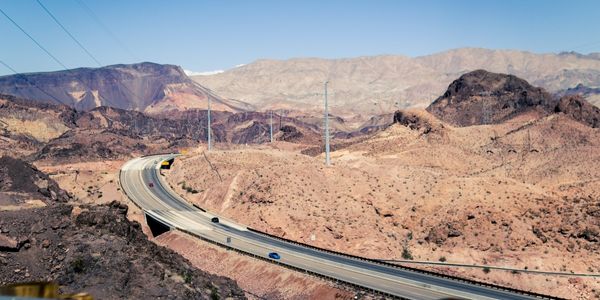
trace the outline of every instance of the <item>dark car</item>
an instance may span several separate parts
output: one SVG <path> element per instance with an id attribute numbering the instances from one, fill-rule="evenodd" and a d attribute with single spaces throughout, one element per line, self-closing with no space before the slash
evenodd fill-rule
<path id="1" fill-rule="evenodd" d="M 211 220 L 211 222 L 215 223 L 219 223 L 219 218 L 217 217 L 212 217 Z"/>
<path id="2" fill-rule="evenodd" d="M 279 254 L 275 252 L 272 252 L 268 254 L 269 258 L 275 259 L 279 260 L 277 259 L 280 259 L 280 255 Z"/>
<path id="3" fill-rule="evenodd" d="M 154 187 L 154 184 L 152 182 L 148 184 L 150 188 L 151 186 L 151 188 Z"/>

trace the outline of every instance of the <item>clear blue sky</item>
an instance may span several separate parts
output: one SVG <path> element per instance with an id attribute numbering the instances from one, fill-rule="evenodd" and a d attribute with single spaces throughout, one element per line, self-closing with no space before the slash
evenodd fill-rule
<path id="1" fill-rule="evenodd" d="M 295 57 L 313 57 L 336 58 L 383 54 L 424 55 L 465 46 L 498 49 L 516 49 L 542 53 L 574 50 L 582 53 L 600 52 L 600 1 L 548 1 L 518 0 L 478 1 L 314 1 L 308 0 L 286 1 L 218 1 L 82 0 L 126 47 L 123 47 L 95 22 L 76 0 L 40 0 L 103 65 L 144 61 L 176 64 L 195 71 L 225 69 L 262 58 L 285 59 Z M 34 0 L 0 0 L 0 8 L 10 16 L 68 67 L 97 66 L 53 21 Z M 47 56 L 1 14 L 0 17 L 0 58 L 20 72 L 57 70 L 62 68 Z M 0 74 L 11 74 L 9 70 L 0 64 Z"/>

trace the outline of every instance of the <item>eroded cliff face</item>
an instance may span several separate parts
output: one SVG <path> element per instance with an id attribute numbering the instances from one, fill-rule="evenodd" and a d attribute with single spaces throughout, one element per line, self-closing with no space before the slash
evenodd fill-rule
<path id="1" fill-rule="evenodd" d="M 206 108 L 209 96 L 213 102 L 213 109 L 237 112 L 251 108 L 247 104 L 238 101 L 234 102 L 223 99 L 204 87 L 190 80 L 180 67 L 172 65 L 165 65 L 146 62 L 136 64 L 124 65 L 115 65 L 98 68 L 82 68 L 63 71 L 4 76 L 0 77 L 0 93 L 8 94 L 45 103 L 62 104 L 78 110 L 86 111 L 97 107 L 104 106 L 155 113 L 174 110 L 186 110 L 192 108 Z"/>

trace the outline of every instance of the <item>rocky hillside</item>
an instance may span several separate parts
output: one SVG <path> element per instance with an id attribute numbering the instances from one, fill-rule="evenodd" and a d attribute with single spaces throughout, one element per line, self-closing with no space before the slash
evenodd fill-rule
<path id="1" fill-rule="evenodd" d="M 145 62 L 131 65 L 115 65 L 98 68 L 82 68 L 63 71 L 4 76 L 0 77 L 0 93 L 3 93 L 47 103 L 63 104 L 78 110 L 88 110 L 101 106 L 109 106 L 124 109 L 151 112 L 160 112 L 172 110 L 183 110 L 191 108 L 206 108 L 207 102 L 207 97 L 211 97 L 213 109 L 227 111 L 243 111 L 251 107 L 244 103 L 224 100 L 202 86 L 190 80 L 180 67 L 172 65 L 163 65 Z"/>
<path id="2" fill-rule="evenodd" d="M 324 156 L 313 157 L 279 149 L 237 149 L 233 151 L 211 151 L 207 156 L 220 175 L 202 170 L 211 169 L 204 155 L 189 155 L 176 161 L 166 178 L 176 190 L 192 202 L 257 229 L 286 238 L 321 247 L 374 258 L 407 259 L 506 266 L 522 269 L 596 273 L 600 270 L 600 200 L 600 131 L 561 113 L 525 120 L 480 126 L 453 127 L 420 109 L 395 113 L 396 124 L 331 153 L 332 166 L 324 168 Z M 436 271 L 571 299 L 595 299 L 600 283 L 595 279 L 531 275 L 524 272 L 507 272 L 495 270 L 440 268 Z"/>
<path id="3" fill-rule="evenodd" d="M 446 92 L 432 103 L 426 110 L 443 121 L 456 126 L 464 126 L 500 123 L 520 116 L 527 115 L 533 119 L 556 113 L 562 113 L 575 120 L 595 128 L 600 126 L 600 108 L 591 104 L 579 95 L 571 95 L 560 98 L 551 95 L 541 88 L 532 86 L 524 80 L 512 75 L 493 73 L 483 70 L 477 70 L 465 74 L 450 84 Z"/>
<path id="4" fill-rule="evenodd" d="M 207 141 L 207 110 L 198 110 L 174 111 L 151 114 L 103 106 L 86 112 L 79 112 L 64 105 L 42 103 L 0 94 L 0 155 L 8 155 L 33 159 L 53 159 L 79 161 L 86 160 L 128 158 L 133 155 L 177 151 L 182 148 L 193 147 Z M 250 144 L 266 143 L 270 141 L 270 115 L 265 113 L 249 112 L 237 113 L 218 111 L 212 111 L 211 118 L 213 141 L 217 143 Z M 291 117 L 285 117 L 274 114 L 273 120 L 274 132 L 274 139 L 296 143 L 318 143 L 320 133 L 317 127 Z"/>
<path id="5" fill-rule="evenodd" d="M 593 88 L 586 86 L 582 84 L 579 84 L 573 88 L 569 88 L 558 93 L 558 96 L 579 95 L 586 99 L 590 103 L 600 108 L 600 87 Z"/>
<path id="6" fill-rule="evenodd" d="M 0 94 L 0 155 L 5 154 L 17 155 L 20 154 L 30 154 L 34 152 L 42 145 L 53 139 L 58 137 L 67 131 L 75 127 L 75 119 L 79 116 L 75 111 L 65 106 L 41 103 L 26 100 L 7 95 Z"/>
<path id="7" fill-rule="evenodd" d="M 127 206 L 115 201 L 107 205 L 74 207 L 66 203 L 70 198 L 56 183 L 30 165 L 16 159 L 1 157 L 0 162 L 0 268 L 0 285 L 36 281 L 48 281 L 57 282 L 64 293 L 88 292 L 96 299 L 121 299 L 126 298 L 149 299 L 153 298 L 186 299 L 245 298 L 242 290 L 230 279 L 212 275 L 192 267 L 188 261 L 174 252 L 150 242 L 142 232 L 140 224 L 126 219 Z M 15 194 L 24 196 L 28 201 L 7 202 L 6 196 Z M 32 199 L 38 202 L 34 207 L 31 203 Z"/>
<path id="8" fill-rule="evenodd" d="M 48 142 L 36 154 L 35 159 L 85 160 L 129 158 L 133 156 L 153 153 L 174 152 L 184 148 L 197 146 L 207 140 L 207 111 L 190 110 L 183 112 L 174 112 L 166 114 L 148 115 L 138 112 L 105 107 L 100 107 L 84 114 L 76 120 L 77 127 Z M 211 112 L 212 138 L 214 143 L 251 144 L 262 144 L 270 141 L 270 119 L 266 113 L 249 112 L 245 113 Z M 281 126 L 279 118 L 275 117 L 273 122 L 274 130 L 274 139 L 296 143 L 318 143 L 320 137 L 316 127 L 291 118 L 281 118 Z"/>
<path id="9" fill-rule="evenodd" d="M 579 95 L 574 96 L 566 96 L 561 98 L 558 104 L 555 108 L 555 112 L 559 113 L 563 113 L 572 118 L 588 125 L 594 128 L 600 128 L 600 108 L 596 107 L 588 102 Z"/>
<path id="10" fill-rule="evenodd" d="M 593 87 L 600 87 L 600 60 L 597 55 L 583 55 L 576 53 L 546 54 L 537 54 L 523 51 L 505 50 L 493 50 L 473 48 L 462 48 L 420 57 L 413 58 L 397 55 L 392 55 L 338 59 L 299 58 L 287 60 L 261 60 L 214 75 L 204 76 L 192 76 L 193 80 L 211 89 L 223 97 L 245 101 L 254 105 L 259 109 L 295 109 L 317 114 L 321 112 L 323 87 L 323 82 L 329 79 L 331 112 L 346 119 L 353 115 L 363 115 L 362 122 L 371 116 L 410 107 L 425 107 L 438 97 L 451 82 L 462 74 L 479 69 L 485 69 L 493 72 L 513 74 L 547 90 L 552 93 L 582 84 Z"/>
<path id="11" fill-rule="evenodd" d="M 459 126 L 466 126 L 480 124 L 489 124 L 502 122 L 527 111 L 538 110 L 543 114 L 552 110 L 556 102 L 552 96 L 543 89 L 531 86 L 527 81 L 512 75 L 493 73 L 483 70 L 477 70 L 463 75 L 450 84 L 446 92 L 432 103 L 427 109 L 431 113 L 447 123 Z"/>

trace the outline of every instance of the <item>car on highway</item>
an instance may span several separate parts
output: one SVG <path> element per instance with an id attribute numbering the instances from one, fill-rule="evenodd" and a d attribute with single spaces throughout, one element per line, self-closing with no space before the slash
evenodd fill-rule
<path id="1" fill-rule="evenodd" d="M 274 252 L 270 252 L 268 255 L 269 258 L 278 260 L 279 258 L 280 260 L 280 255 L 278 253 Z"/>
<path id="2" fill-rule="evenodd" d="M 219 223 L 219 218 L 217 217 L 212 217 L 211 220 L 212 223 Z"/>
<path id="3" fill-rule="evenodd" d="M 151 182 L 147 185 L 152 188 L 153 186 L 154 188 L 154 184 Z"/>

